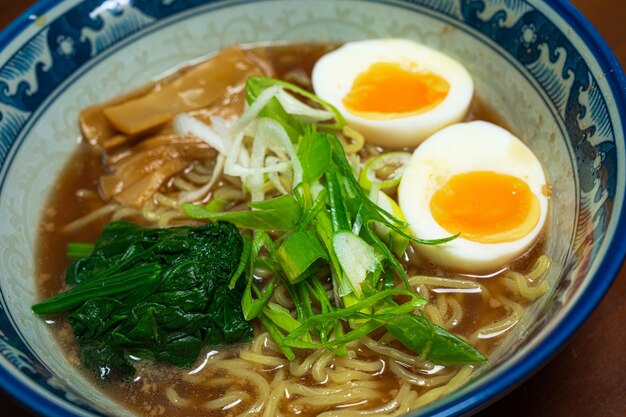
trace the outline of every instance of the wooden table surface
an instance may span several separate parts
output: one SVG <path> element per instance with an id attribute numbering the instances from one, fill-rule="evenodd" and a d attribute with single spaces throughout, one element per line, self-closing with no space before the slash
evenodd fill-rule
<path id="1" fill-rule="evenodd" d="M 565 348 L 550 363 L 517 389 L 476 415 L 482 417 L 516 416 L 575 417 L 626 417 L 626 325 L 626 267 L 622 267 L 618 277 L 599 306 Z M 623 67 L 626 68 L 626 0 L 573 0 L 574 4 L 595 26 L 610 45 Z M 0 0 L 0 30 L 31 4 L 34 0 Z M 0 416 L 8 417 L 29 416 L 28 412 L 6 395 L 0 393 Z"/>

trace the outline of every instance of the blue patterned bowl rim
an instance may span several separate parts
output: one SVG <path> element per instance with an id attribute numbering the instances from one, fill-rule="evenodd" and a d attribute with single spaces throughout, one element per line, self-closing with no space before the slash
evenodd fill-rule
<path id="1" fill-rule="evenodd" d="M 564 345 L 589 316 L 604 296 L 617 275 L 626 256 L 626 203 L 619 212 L 613 212 L 612 217 L 618 219 L 613 238 L 608 244 L 606 254 L 583 292 L 552 332 L 538 344 L 525 356 L 513 364 L 504 372 L 481 388 L 480 393 L 474 388 L 463 395 L 434 407 L 429 410 L 429 416 L 456 416 L 483 408 L 529 378 L 551 359 Z M 616 132 L 616 138 L 626 138 L 626 75 L 607 43 L 589 21 L 567 0 L 545 0 L 546 5 L 550 7 L 569 24 L 571 28 L 581 39 L 591 52 L 603 71 L 612 94 L 614 105 L 623 121 L 621 132 Z M 50 417 L 74 417 L 73 413 L 30 388 L 5 369 L 0 366 L 0 388 L 33 412 Z M 32 21 L 34 16 L 40 16 L 59 4 L 59 0 L 40 0 L 18 17 L 0 33 L 0 51 L 10 44 Z"/>

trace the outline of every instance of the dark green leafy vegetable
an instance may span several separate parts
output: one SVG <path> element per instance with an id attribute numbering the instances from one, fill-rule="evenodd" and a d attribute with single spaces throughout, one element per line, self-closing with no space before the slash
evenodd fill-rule
<path id="1" fill-rule="evenodd" d="M 73 288 L 34 306 L 32 310 L 41 315 L 70 311 L 68 319 L 79 343 L 84 364 L 101 379 L 133 376 L 134 370 L 130 356 L 168 362 L 181 367 L 190 367 L 196 359 L 203 344 L 230 344 L 251 340 L 252 328 L 244 318 L 241 307 L 242 287 L 229 288 L 229 282 L 239 266 L 243 246 L 241 236 L 232 224 L 220 222 L 198 227 L 179 227 L 167 229 L 148 229 L 126 222 L 115 222 L 106 226 L 89 257 L 81 259 L 68 269 L 67 280 Z"/>
<path id="2" fill-rule="evenodd" d="M 83 281 L 78 285 L 41 303 L 34 305 L 32 309 L 37 314 L 55 314 L 71 310 L 90 300 L 100 297 L 114 296 L 126 293 L 139 287 L 152 285 L 162 276 L 162 269 L 159 264 L 149 263 L 135 268 L 129 271 L 119 272 L 115 274 L 92 279 L 87 281 Z"/>

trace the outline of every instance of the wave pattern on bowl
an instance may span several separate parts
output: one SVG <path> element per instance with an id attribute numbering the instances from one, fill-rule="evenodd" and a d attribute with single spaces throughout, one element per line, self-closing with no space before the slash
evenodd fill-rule
<path id="1" fill-rule="evenodd" d="M 610 215 L 621 211 L 624 184 L 617 173 L 623 171 L 623 136 L 617 108 L 609 106 L 611 90 L 604 77 L 596 77 L 602 70 L 582 40 L 568 31 L 569 24 L 545 3 L 532 1 L 464 0 L 363 1 L 357 6 L 349 1 L 289 2 L 261 1 L 214 2 L 165 0 L 145 2 L 103 2 L 94 7 L 91 2 L 68 1 L 47 11 L 50 21 L 40 17 L 0 51 L 0 207 L 4 216 L 0 229 L 0 365 L 0 376 L 16 386 L 11 392 L 24 401 L 39 401 L 28 405 L 38 410 L 72 410 L 74 414 L 92 415 L 96 412 L 75 393 L 81 385 L 64 383 L 58 374 L 63 358 L 51 363 L 40 360 L 47 347 L 41 341 L 52 340 L 41 323 L 27 313 L 35 294 L 31 278 L 33 243 L 46 183 L 52 181 L 41 168 L 59 169 L 73 143 L 71 137 L 54 138 L 57 144 L 34 143 L 38 131 L 76 133 L 74 109 L 65 108 L 57 125 L 39 126 L 47 113 L 86 72 L 108 59 L 115 63 L 137 43 L 132 55 L 125 56 L 129 66 L 167 69 L 174 62 L 191 59 L 227 44 L 268 40 L 302 40 L 325 32 L 340 41 L 386 36 L 403 36 L 414 38 L 460 58 L 489 92 L 506 106 L 513 97 L 524 111 L 519 120 L 508 120 L 528 128 L 530 137 L 552 157 L 566 159 L 569 166 L 553 168 L 552 180 L 570 191 L 555 196 L 555 205 L 563 207 L 565 219 L 575 219 L 575 225 L 567 224 L 554 209 L 551 227 L 564 233 L 550 237 L 549 249 L 559 253 L 557 265 L 549 279 L 558 283 L 551 296 L 535 307 L 531 320 L 517 330 L 529 342 L 517 356 L 536 350 L 546 335 L 546 325 L 554 327 L 580 298 L 608 247 L 616 226 Z M 163 35 L 178 52 L 176 56 L 150 55 L 151 48 L 139 45 L 147 35 Z M 127 82 L 142 84 L 149 79 L 119 80 L 109 92 L 85 91 L 101 100 L 128 88 Z M 515 71 L 496 63 L 484 63 L 482 52 L 467 47 L 478 42 Z M 516 358 L 509 355 L 520 342 L 510 342 L 496 363 L 502 370 Z M 197 22 L 202 18 L 207 20 L 200 33 L 187 32 L 182 22 Z M 549 121 L 531 110 L 540 100 L 552 114 Z M 453 396 L 458 399 L 489 382 L 481 380 Z M 468 38 L 468 43 L 450 46 L 445 40 Z M 436 413 L 449 399 L 429 410 Z M 40 153 L 26 159 L 25 151 Z M 26 167 L 17 164 L 23 160 L 30 160 Z M 95 407 L 108 409 L 102 401 Z M 184 42 L 185 35 L 196 42 Z M 181 35 L 171 28 L 180 28 Z"/>

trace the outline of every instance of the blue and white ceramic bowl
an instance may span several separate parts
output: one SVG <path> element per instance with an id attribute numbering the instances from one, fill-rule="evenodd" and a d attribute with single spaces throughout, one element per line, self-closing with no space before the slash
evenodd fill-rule
<path id="1" fill-rule="evenodd" d="M 455 415 L 469 412 L 505 392 L 548 360 L 591 312 L 615 276 L 626 252 L 625 165 L 626 82 L 624 74 L 603 40 L 567 1 L 501 0 L 322 0 L 314 1 L 94 0 L 42 1 L 13 23 L 0 37 L 0 386 L 37 413 L 53 416 L 131 415 L 101 394 L 69 365 L 46 327 L 29 309 L 35 298 L 33 262 L 34 241 L 45 198 L 79 136 L 77 116 L 80 109 L 143 84 L 186 61 L 201 57 L 231 43 L 283 40 L 353 40 L 378 37 L 406 37 L 425 43 L 462 61 L 474 77 L 477 94 L 540 156 L 554 190 L 546 250 L 554 260 L 548 276 L 552 291 L 532 305 L 524 319 L 496 353 L 488 369 L 462 389 L 413 415 Z"/>

